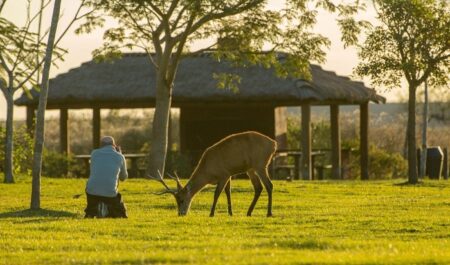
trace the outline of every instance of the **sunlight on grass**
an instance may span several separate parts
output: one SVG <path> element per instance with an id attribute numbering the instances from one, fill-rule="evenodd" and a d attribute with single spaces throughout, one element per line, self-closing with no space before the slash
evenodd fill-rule
<path id="1" fill-rule="evenodd" d="M 207 188 L 195 197 L 191 211 L 187 217 L 178 217 L 174 199 L 170 196 L 156 196 L 149 193 L 161 189 L 158 183 L 132 179 L 120 185 L 129 213 L 129 219 L 82 219 L 86 196 L 75 199 L 73 195 L 83 193 L 85 180 L 75 179 L 44 179 L 42 187 L 42 210 L 36 211 L 27 210 L 30 196 L 30 179 L 22 179 L 15 185 L 0 184 L 3 191 L 0 195 L 0 264 L 215 264 L 341 264 L 432 263 L 439 264 L 450 263 L 450 183 L 442 181 L 427 181 L 419 186 L 394 185 L 393 181 L 371 182 L 294 182 L 274 181 L 274 218 L 265 218 L 267 198 L 264 192 L 255 209 L 253 218 L 244 216 L 253 196 L 253 190 L 248 180 L 233 181 L 232 192 L 234 216 L 227 216 L 226 197 L 221 195 L 215 217 L 208 217 L 213 195 L 213 188 Z"/>

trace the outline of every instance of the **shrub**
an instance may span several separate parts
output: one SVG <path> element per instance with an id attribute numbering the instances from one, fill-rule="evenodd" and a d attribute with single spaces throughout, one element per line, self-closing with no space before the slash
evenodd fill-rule
<path id="1" fill-rule="evenodd" d="M 178 151 L 171 151 L 167 153 L 166 166 L 166 172 L 174 172 L 176 171 L 180 177 L 187 178 L 189 177 L 193 170 L 196 162 L 192 162 L 192 156 L 186 155 L 188 154 L 183 154 Z"/>
<path id="2" fill-rule="evenodd" d="M 406 175 L 407 165 L 407 161 L 398 153 L 391 153 L 379 148 L 372 144 L 371 144 L 369 148 L 369 179 L 381 179 L 404 178 Z M 350 149 L 351 151 L 351 155 L 349 164 L 351 173 L 348 178 L 354 179 L 359 178 L 360 174 L 360 156 L 359 139 L 352 139 L 354 140 L 344 141 L 343 144 L 343 148 Z"/>
<path id="3" fill-rule="evenodd" d="M 33 141 L 24 125 L 14 129 L 13 142 L 14 142 L 13 159 L 13 174 L 24 173 L 30 173 L 31 168 L 32 164 L 32 159 Z M 5 161 L 5 141 L 6 129 L 0 126 L 0 168 L 2 172 Z"/>
<path id="4" fill-rule="evenodd" d="M 42 175 L 48 177 L 60 178 L 76 176 L 82 176 L 86 175 L 86 170 L 83 166 L 79 165 L 73 155 L 68 155 L 53 151 L 49 150 L 44 150 L 42 165 Z"/>
<path id="5" fill-rule="evenodd" d="M 311 128 L 312 148 L 317 149 L 330 149 L 331 144 L 330 124 L 324 120 L 319 120 L 316 122 L 311 124 Z M 287 117 L 287 127 L 288 149 L 298 149 L 302 147 L 300 141 L 302 134 L 300 123 L 300 119 L 297 117 Z"/>

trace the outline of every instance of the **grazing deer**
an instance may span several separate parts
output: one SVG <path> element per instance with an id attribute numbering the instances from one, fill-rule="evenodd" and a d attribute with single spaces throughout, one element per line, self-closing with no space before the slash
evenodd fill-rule
<path id="1" fill-rule="evenodd" d="M 228 136 L 206 149 L 202 155 L 196 167 L 186 185 L 182 186 L 177 175 L 170 177 L 177 181 L 177 191 L 170 189 L 164 181 L 160 173 L 159 177 L 148 176 L 148 178 L 161 182 L 167 190 L 157 194 L 170 193 L 174 195 L 178 208 L 178 215 L 183 216 L 187 214 L 190 208 L 191 202 L 196 193 L 197 193 L 208 184 L 217 185 L 214 195 L 214 199 L 211 210 L 210 217 L 214 216 L 217 200 L 224 188 L 227 196 L 228 208 L 228 214 L 232 216 L 231 197 L 231 188 L 230 181 L 232 176 L 238 174 L 247 173 L 255 190 L 254 197 L 246 216 L 250 216 L 261 193 L 263 184 L 268 194 L 268 207 L 267 216 L 272 216 L 272 192 L 273 186 L 268 173 L 268 167 L 275 152 L 277 147 L 276 142 L 268 137 L 257 132 L 249 131 Z"/>

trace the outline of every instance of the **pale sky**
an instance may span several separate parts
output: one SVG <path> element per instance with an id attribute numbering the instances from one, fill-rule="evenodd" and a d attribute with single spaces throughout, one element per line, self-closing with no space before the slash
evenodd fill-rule
<path id="1" fill-rule="evenodd" d="M 352 47 L 345 49 L 340 41 L 340 34 L 334 16 L 327 13 L 321 13 L 318 17 L 318 23 L 314 31 L 326 36 L 330 39 L 332 44 L 327 52 L 327 62 L 321 65 L 324 69 L 333 71 L 340 75 L 351 75 L 353 69 L 357 64 L 358 61 L 356 49 Z M 59 45 L 68 50 L 68 54 L 64 58 L 65 61 L 59 63 L 59 68 L 51 68 L 51 77 L 67 72 L 69 69 L 78 67 L 84 62 L 90 61 L 92 58 L 91 52 L 102 44 L 102 30 L 95 31 L 90 34 L 77 35 L 73 32 L 75 28 L 74 26 L 66 35 Z M 6 5 L 1 15 L 20 26 L 24 25 L 26 4 L 26 0 L 9 0 Z M 64 28 L 68 24 L 63 22 L 72 16 L 79 1 L 63 1 L 62 8 L 63 18 L 60 29 Z M 370 3 L 368 3 L 368 9 L 365 13 L 361 13 L 358 17 L 371 21 L 375 21 L 375 14 Z M 397 100 L 399 91 L 392 91 L 388 92 L 380 91 L 378 93 L 388 98 L 388 102 Z M 0 99 L 0 120 L 4 120 L 6 116 L 6 105 L 3 95 Z M 16 107 L 15 110 L 15 119 L 25 119 L 25 109 Z M 282 7 L 282 0 L 269 0 L 269 6 L 274 9 Z M 44 23 L 49 24 L 51 17 L 51 8 L 48 8 L 48 14 L 44 18 Z M 21 92 L 18 91 L 16 97 L 20 96 Z M 368 80 L 364 80 L 367 86 L 369 84 Z M 37 3 L 41 1 L 33 1 Z"/>

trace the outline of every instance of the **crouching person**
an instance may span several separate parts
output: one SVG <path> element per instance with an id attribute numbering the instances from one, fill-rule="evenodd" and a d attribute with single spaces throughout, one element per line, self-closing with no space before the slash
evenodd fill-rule
<path id="1" fill-rule="evenodd" d="M 126 180 L 128 176 L 125 159 L 121 152 L 120 147 L 116 146 L 113 137 L 109 136 L 104 136 L 101 140 L 101 145 L 99 149 L 95 149 L 91 154 L 90 175 L 86 185 L 87 205 L 85 212 L 86 213 L 85 218 L 102 217 L 127 218 L 126 208 L 123 202 L 121 195 L 118 191 L 119 180 L 124 181 Z"/>

